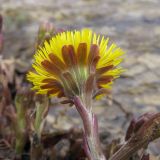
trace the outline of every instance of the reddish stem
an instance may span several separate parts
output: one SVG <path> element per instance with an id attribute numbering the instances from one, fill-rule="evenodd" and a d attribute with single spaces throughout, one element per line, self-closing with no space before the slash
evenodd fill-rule
<path id="1" fill-rule="evenodd" d="M 96 115 L 95 115 L 90 111 L 88 111 L 86 106 L 84 105 L 79 97 L 74 97 L 74 99 L 73 100 L 77 110 L 79 113 L 82 119 L 84 128 L 84 147 L 87 157 L 88 155 L 89 160 L 106 160 L 105 156 L 104 156 L 102 151 L 101 149 L 99 137 L 98 130 L 98 124 L 97 120 Z"/>

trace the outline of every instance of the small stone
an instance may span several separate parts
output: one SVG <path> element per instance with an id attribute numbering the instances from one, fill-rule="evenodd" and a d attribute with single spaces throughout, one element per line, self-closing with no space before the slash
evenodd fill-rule
<path id="1" fill-rule="evenodd" d="M 144 65 L 140 64 L 135 64 L 129 68 L 126 72 L 125 74 L 124 72 L 125 75 L 130 76 L 135 76 L 137 74 L 141 74 L 139 73 L 145 72 L 146 68 Z"/>
<path id="2" fill-rule="evenodd" d="M 145 54 L 141 56 L 138 58 L 139 63 L 141 63 L 145 65 L 149 68 L 151 69 L 155 69 L 155 68 L 159 67 L 160 63 L 160 55 L 156 54 Z"/>

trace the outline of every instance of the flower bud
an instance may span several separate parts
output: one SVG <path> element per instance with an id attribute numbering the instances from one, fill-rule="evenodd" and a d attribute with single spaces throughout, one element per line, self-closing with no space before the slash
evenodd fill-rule
<path id="1" fill-rule="evenodd" d="M 48 22 L 44 22 L 40 25 L 37 38 L 36 47 L 37 48 L 42 45 L 43 45 L 43 44 L 45 40 L 49 41 L 53 35 L 56 35 L 54 34 L 64 31 L 60 29 L 55 29 L 52 23 Z"/>

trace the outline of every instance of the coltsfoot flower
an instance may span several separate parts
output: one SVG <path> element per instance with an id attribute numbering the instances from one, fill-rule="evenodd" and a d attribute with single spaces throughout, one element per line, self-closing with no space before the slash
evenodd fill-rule
<path id="1" fill-rule="evenodd" d="M 35 71 L 30 71 L 27 76 L 28 80 L 33 83 L 33 90 L 35 90 L 40 94 L 48 94 L 49 96 L 66 97 L 70 99 L 75 96 L 79 96 L 86 99 L 90 99 L 94 96 L 100 95 L 108 92 L 111 88 L 113 80 L 118 77 L 123 71 L 122 67 L 117 67 L 123 59 L 122 56 L 125 53 L 121 49 L 114 44 L 108 45 L 109 39 L 94 33 L 89 29 L 83 29 L 80 31 L 67 31 L 60 33 L 58 33 L 49 40 L 51 41 L 45 41 L 43 46 L 39 47 L 34 56 L 34 62 L 32 65 Z"/>

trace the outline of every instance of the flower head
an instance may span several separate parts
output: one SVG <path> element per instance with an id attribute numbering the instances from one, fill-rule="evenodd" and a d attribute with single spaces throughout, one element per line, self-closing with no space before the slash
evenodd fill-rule
<path id="1" fill-rule="evenodd" d="M 43 47 L 41 45 L 34 56 L 34 62 L 32 66 L 35 70 L 35 72 L 30 71 L 27 76 L 27 79 L 33 83 L 33 90 L 35 90 L 41 94 L 47 94 L 50 96 L 66 97 L 71 98 L 74 96 L 87 96 L 92 97 L 94 94 L 99 93 L 96 95 L 103 94 L 111 88 L 112 83 L 115 78 L 119 77 L 123 69 L 119 67 L 117 67 L 122 60 L 121 56 L 125 53 L 114 44 L 108 46 L 108 40 L 101 36 L 94 33 L 89 29 L 83 29 L 80 31 L 67 31 L 60 33 L 58 33 L 49 40 L 51 41 L 45 41 Z"/>

